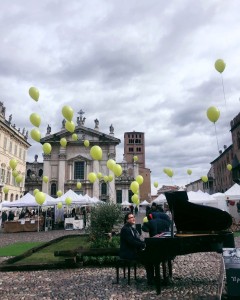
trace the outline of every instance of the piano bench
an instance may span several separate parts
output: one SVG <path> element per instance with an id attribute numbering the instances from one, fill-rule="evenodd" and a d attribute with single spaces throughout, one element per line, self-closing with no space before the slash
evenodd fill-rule
<path id="1" fill-rule="evenodd" d="M 133 267 L 134 271 L 134 278 L 136 281 L 136 276 L 137 262 L 136 260 L 132 260 L 117 258 L 116 263 L 116 283 L 119 283 L 119 270 L 122 266 L 123 270 L 123 274 L 125 279 L 126 277 L 126 269 L 127 267 L 128 277 L 128 285 L 130 285 L 130 279 L 131 271 L 131 267 Z"/>

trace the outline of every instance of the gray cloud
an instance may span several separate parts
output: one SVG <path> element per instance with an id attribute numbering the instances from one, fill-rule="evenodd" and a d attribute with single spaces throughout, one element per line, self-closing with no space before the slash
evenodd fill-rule
<path id="1" fill-rule="evenodd" d="M 48 123 L 52 128 L 52 132 L 60 130 L 62 120 L 61 109 L 63 105 L 71 105 L 75 112 L 75 119 L 79 110 L 84 109 L 86 118 L 86 126 L 93 128 L 95 118 L 99 118 L 101 131 L 108 133 L 110 124 L 115 127 L 115 136 L 121 139 L 122 143 L 118 147 L 118 159 L 122 160 L 124 132 L 133 130 L 145 132 L 147 166 L 152 170 L 152 181 L 158 181 L 159 185 L 166 184 L 184 184 L 206 174 L 210 167 L 210 162 L 218 156 L 217 139 L 220 147 L 231 144 L 230 122 L 239 111 L 239 95 L 238 87 L 240 62 L 238 53 L 240 37 L 237 0 L 226 3 L 214 0 L 208 1 L 197 1 L 193 6 L 191 0 L 184 0 L 180 2 L 154 1 L 69 1 L 49 1 L 45 0 L 38 2 L 27 0 L 15 0 L 8 2 L 4 1 L 0 3 L 1 12 L 0 25 L 1 49 L 0 54 L 0 75 L 1 97 L 7 108 L 7 115 L 12 114 L 17 127 L 31 129 L 29 115 L 33 112 L 38 112 L 42 117 L 41 131 L 44 136 Z M 216 125 L 217 137 L 215 133 L 214 124 L 207 119 L 206 112 L 209 106 L 217 106 L 222 114 Z M 223 96 L 221 75 L 214 70 L 214 61 L 222 57 L 227 63 L 223 76 L 226 100 L 226 104 Z M 29 86 L 37 86 L 41 92 L 38 104 L 28 96 Z M 30 140 L 29 161 L 37 151 L 42 158 L 40 146 Z M 172 167 L 175 174 L 172 180 L 162 172 L 165 167 Z M 188 168 L 194 170 L 190 179 L 186 172 Z"/>

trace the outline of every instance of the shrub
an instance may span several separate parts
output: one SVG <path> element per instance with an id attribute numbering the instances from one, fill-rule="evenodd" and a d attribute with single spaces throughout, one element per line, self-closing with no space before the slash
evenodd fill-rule
<path id="1" fill-rule="evenodd" d="M 116 204 L 110 203 L 105 203 L 96 206 L 92 208 L 91 212 L 90 221 L 90 235 L 91 239 L 106 239 L 106 234 L 112 232 L 113 227 L 123 222 L 123 214 L 120 206 Z"/>

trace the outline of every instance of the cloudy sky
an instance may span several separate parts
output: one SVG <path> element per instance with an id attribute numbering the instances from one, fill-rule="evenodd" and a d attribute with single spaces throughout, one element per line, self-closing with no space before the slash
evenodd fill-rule
<path id="1" fill-rule="evenodd" d="M 65 105 L 71 105 L 74 110 L 76 119 L 78 110 L 82 109 L 85 113 L 87 127 L 94 128 L 94 119 L 99 119 L 101 132 L 109 133 L 109 125 L 113 124 L 115 131 L 115 137 L 120 138 L 122 142 L 117 150 L 117 160 L 121 162 L 123 154 L 123 137 L 126 131 L 136 131 L 145 132 L 146 146 L 146 165 L 152 172 L 152 182 L 157 181 L 159 186 L 172 184 L 183 185 L 206 175 L 210 167 L 210 162 L 218 156 L 218 143 L 220 149 L 231 144 L 230 121 L 239 113 L 240 97 L 240 20 L 239 16 L 240 4 L 238 0 L 225 1 L 207 0 L 209 1 L 123 0 L 108 1 L 98 0 L 54 0 L 10 0 L 1 0 L 0 5 L 0 85 L 1 89 L 0 99 L 6 107 L 6 117 L 13 115 L 12 123 L 21 128 L 33 129 L 28 116 L 34 111 L 42 116 L 41 134 L 45 136 L 47 124 L 51 125 L 53 133 L 61 129 L 62 121 L 61 109 Z M 215 126 L 207 119 L 206 112 L 211 105 L 220 109 L 221 115 Z M 33 145 L 29 150 L 28 161 L 34 161 L 34 154 L 38 154 L 41 160 L 41 146 L 29 138 L 29 142 Z M 215 70 L 214 63 L 219 57 L 226 62 L 226 68 L 222 75 Z M 33 101 L 27 92 L 32 85 L 40 90 L 40 97 L 38 102 Z M 165 175 L 163 168 L 172 168 L 174 172 L 172 179 Z M 187 169 L 192 169 L 192 176 L 186 174 Z"/>

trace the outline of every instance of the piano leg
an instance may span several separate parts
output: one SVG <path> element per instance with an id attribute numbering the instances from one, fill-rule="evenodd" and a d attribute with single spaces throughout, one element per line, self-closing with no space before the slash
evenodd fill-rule
<path id="1" fill-rule="evenodd" d="M 161 292 L 161 284 L 160 269 L 160 265 L 159 263 L 154 265 L 155 273 L 155 282 L 156 290 L 157 294 L 160 294 Z"/>
<path id="2" fill-rule="evenodd" d="M 171 259 L 168 259 L 168 265 L 169 273 L 169 277 L 172 278 L 172 263 Z"/>

